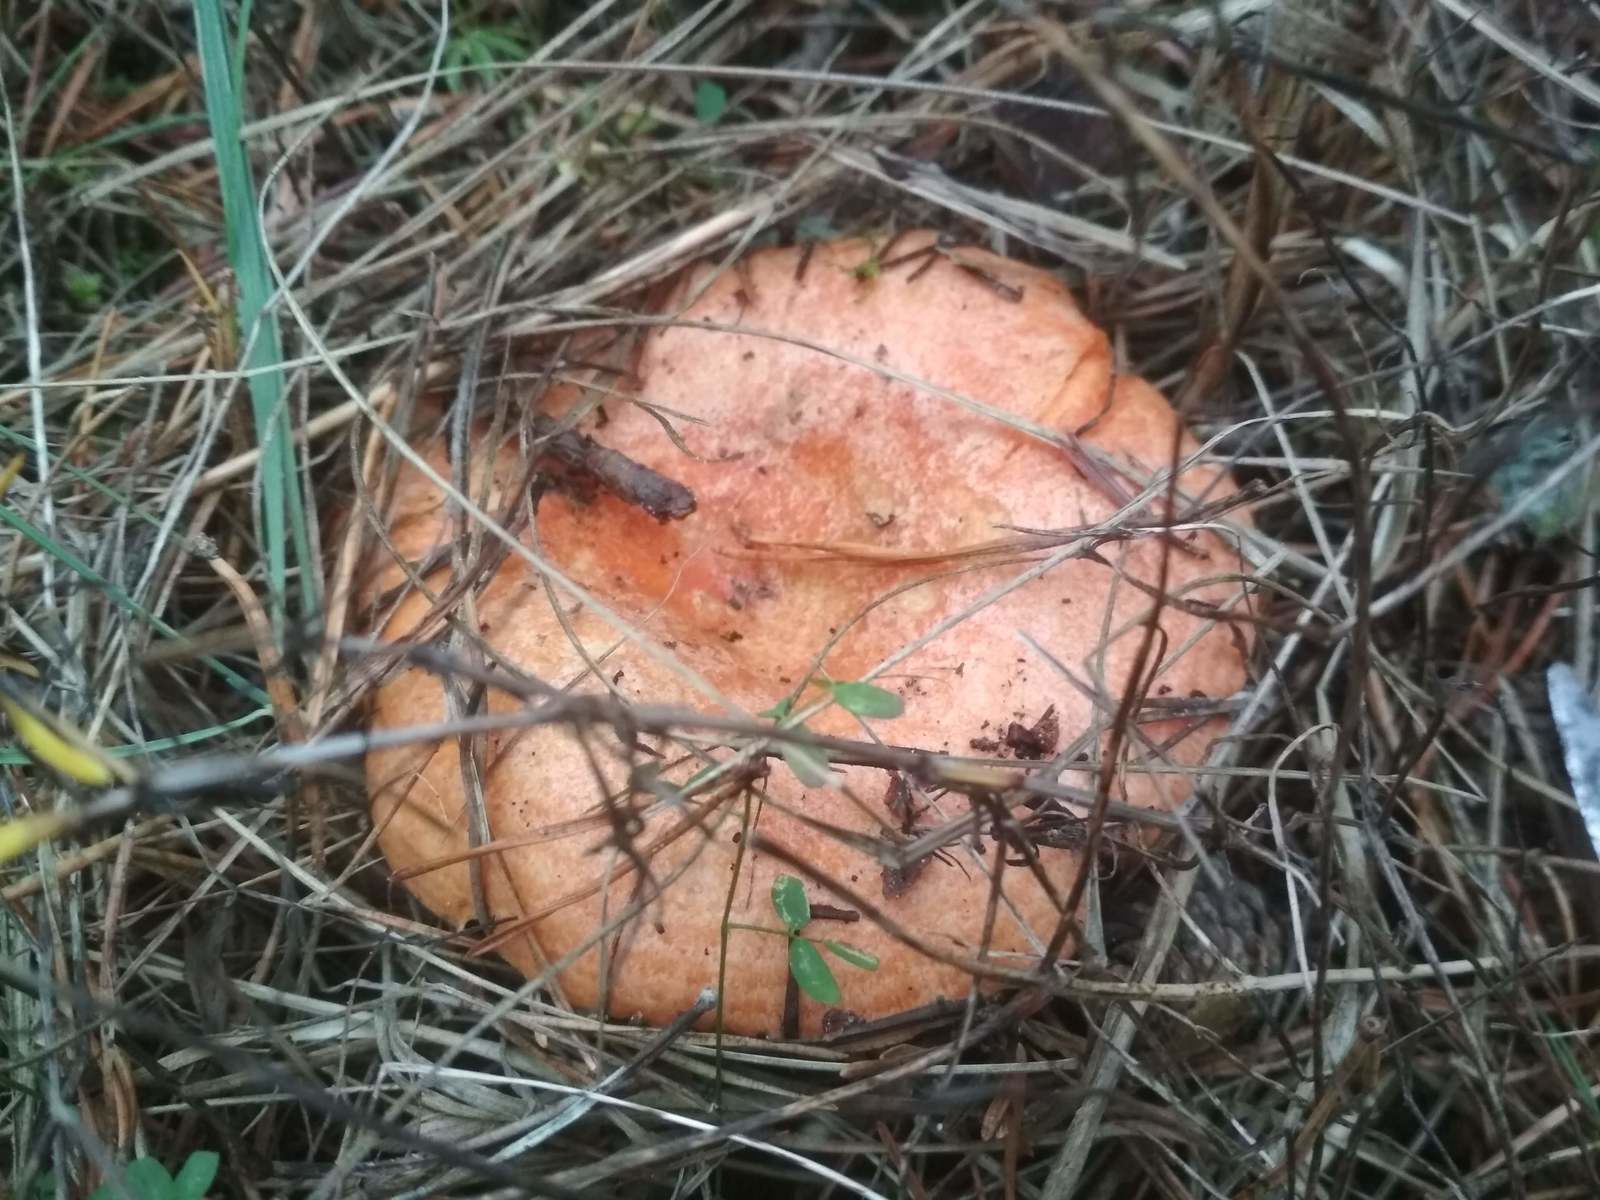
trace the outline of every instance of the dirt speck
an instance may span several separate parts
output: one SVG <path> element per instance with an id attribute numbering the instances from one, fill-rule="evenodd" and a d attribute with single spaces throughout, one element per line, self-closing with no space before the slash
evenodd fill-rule
<path id="1" fill-rule="evenodd" d="M 903 774 L 897 771 L 889 773 L 889 778 L 884 797 L 884 804 L 902 832 L 909 833 L 913 826 L 916 815 L 913 794 Z"/>
<path id="2" fill-rule="evenodd" d="M 823 1015 L 821 1026 L 822 1034 L 826 1037 L 836 1036 L 864 1023 L 865 1019 L 860 1015 L 849 1010 L 830 1007 Z"/>
<path id="3" fill-rule="evenodd" d="M 727 605 L 736 611 L 742 610 L 754 602 L 772 598 L 775 594 L 773 588 L 764 581 L 741 578 L 736 578 L 731 585 Z"/>
<path id="4" fill-rule="evenodd" d="M 896 899 L 905 895 L 911 888 L 926 868 L 932 856 L 925 856 L 902 867 L 885 866 L 881 873 L 882 895 L 888 899 Z"/>
<path id="5" fill-rule="evenodd" d="M 1060 721 L 1052 704 L 1030 728 L 1015 721 L 1008 725 L 1004 738 L 1005 744 L 1018 759 L 1035 760 L 1046 758 L 1055 752 L 1060 738 Z"/>

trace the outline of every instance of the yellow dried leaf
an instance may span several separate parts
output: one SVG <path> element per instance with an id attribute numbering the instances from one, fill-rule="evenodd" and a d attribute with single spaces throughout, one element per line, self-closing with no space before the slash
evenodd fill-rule
<path id="1" fill-rule="evenodd" d="M 946 759 L 936 760 L 935 767 L 940 783 L 963 788 L 979 789 L 996 793 L 1008 791 L 1018 786 L 1025 778 L 1021 771 L 975 764 L 968 764 Z"/>
<path id="2" fill-rule="evenodd" d="M 25 455 L 18 453 L 12 457 L 0 473 L 0 498 L 3 498 L 19 475 L 25 462 Z"/>
<path id="3" fill-rule="evenodd" d="M 36 667 L 24 659 L 8 653 L 0 652 L 0 670 L 14 671 L 34 679 L 40 679 L 40 673 Z"/>
<path id="4" fill-rule="evenodd" d="M 106 755 L 81 734 L 64 723 L 36 712 L 10 695 L 0 695 L 0 711 L 4 711 L 19 742 L 32 758 L 69 779 L 88 787 L 103 787 L 132 782 L 134 776 L 127 767 Z"/>
<path id="5" fill-rule="evenodd" d="M 0 823 L 0 863 L 8 862 L 30 851 L 41 843 L 66 829 L 71 823 L 69 818 L 54 814 L 31 814 Z"/>

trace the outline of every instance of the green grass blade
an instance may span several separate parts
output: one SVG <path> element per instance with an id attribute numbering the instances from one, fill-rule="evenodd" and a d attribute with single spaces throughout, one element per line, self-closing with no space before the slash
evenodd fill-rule
<path id="1" fill-rule="evenodd" d="M 284 624 L 291 537 L 294 559 L 302 568 L 307 616 L 316 609 L 310 589 L 313 563 L 309 535 L 297 473 L 295 446 L 289 434 L 281 331 L 275 310 L 268 308 L 274 287 L 258 213 L 253 177 L 241 134 L 244 121 L 241 90 L 236 83 L 221 0 L 197 0 L 194 10 L 208 121 L 212 135 L 223 204 L 227 253 L 237 281 L 243 368 L 262 369 L 248 379 L 256 436 L 262 452 L 259 523 L 269 585 L 268 608 L 280 633 Z"/>
<path id="2" fill-rule="evenodd" d="M 161 522 L 137 505 L 131 496 L 103 482 L 92 472 L 84 470 L 66 461 L 52 463 L 52 471 L 59 475 L 64 475 L 94 491 L 117 506 L 118 510 L 126 510 L 131 518 L 140 521 L 153 528 L 159 528 Z M 36 444 L 33 438 L 17 433 L 4 424 L 0 424 L 0 441 L 14 449 L 34 454 Z"/>
<path id="3" fill-rule="evenodd" d="M 125 745 L 111 745 L 102 747 L 105 753 L 114 758 L 139 758 L 184 748 L 225 737 L 256 722 L 271 720 L 274 715 L 270 707 L 261 707 L 225 722 L 163 738 Z M 0 766 L 32 765 L 33 760 L 19 749 L 0 749 Z"/>

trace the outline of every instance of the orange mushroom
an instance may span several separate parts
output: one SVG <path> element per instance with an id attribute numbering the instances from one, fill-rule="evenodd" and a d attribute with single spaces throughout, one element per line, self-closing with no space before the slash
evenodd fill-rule
<path id="1" fill-rule="evenodd" d="M 613 374 L 552 390 L 543 414 L 573 417 L 610 455 L 687 488 L 694 502 L 654 512 L 609 488 L 550 487 L 539 496 L 529 546 L 656 647 L 655 653 L 512 553 L 474 597 L 479 632 L 503 664 L 554 688 L 736 717 L 794 698 L 796 713 L 830 699 L 823 682 L 868 679 L 903 702 L 899 716 L 867 717 L 832 702 L 805 722 L 811 733 L 924 751 L 969 778 L 977 758 L 1067 759 L 1059 782 L 1093 793 L 1092 768 L 1127 688 L 1164 571 L 1166 595 L 1144 680 L 1152 704 L 1229 696 L 1245 685 L 1250 626 L 1225 619 L 1243 608 L 1236 549 L 1207 528 L 1165 528 L 1169 459 L 1198 448 L 1152 386 L 1114 370 L 1107 341 L 1052 275 L 982 251 L 941 249 L 931 233 L 902 237 L 885 262 L 863 241 L 756 252 L 720 275 L 703 266 L 681 275 L 636 343 L 625 395 Z M 475 917 L 474 860 L 499 955 L 530 975 L 554 963 L 571 1004 L 664 1024 L 720 982 L 724 1027 L 753 1035 L 780 1031 L 790 960 L 770 891 L 780 874 L 800 877 L 811 901 L 862 915 L 853 923 L 813 920 L 803 934 L 849 943 L 877 960 L 876 970 L 835 962 L 841 1011 L 870 1018 L 969 993 L 975 960 L 1022 973 L 1051 940 L 1085 858 L 1069 834 L 1086 809 L 1068 805 L 1028 856 L 992 836 L 995 808 L 1037 829 L 1051 806 L 1003 773 L 980 806 L 980 828 L 917 863 L 895 865 L 894 846 L 974 811 L 970 794 L 931 774 L 834 761 L 832 783 L 818 785 L 814 757 L 679 797 L 672 789 L 727 753 L 704 730 L 649 730 L 625 747 L 614 729 L 556 721 L 484 735 L 478 776 L 490 850 L 472 856 L 458 737 L 371 753 L 366 770 L 382 852 L 422 903 L 455 928 Z M 1168 716 L 1145 706 L 1112 781 L 1118 804 L 1176 810 L 1223 722 L 1214 714 Z M 453 508 L 426 475 L 407 468 L 395 484 L 389 537 L 402 556 L 420 563 L 453 537 Z M 440 678 L 411 665 L 376 688 L 369 720 L 376 731 L 446 719 Z M 438 637 L 436 602 L 449 573 L 436 565 L 427 585 L 382 611 L 382 638 Z M 1191 464 L 1177 479 L 1178 517 L 1227 500 L 1235 486 L 1220 467 Z M 511 436 L 478 466 L 492 471 L 489 512 L 527 475 Z M 486 710 L 508 715 L 549 703 L 490 690 Z M 369 604 L 404 577 L 393 564 L 366 583 Z M 801 996 L 800 1026 L 821 1029 L 828 1005 Z M 443 443 L 420 448 L 447 479 Z M 1124 841 L 1141 831 L 1114 820 Z"/>

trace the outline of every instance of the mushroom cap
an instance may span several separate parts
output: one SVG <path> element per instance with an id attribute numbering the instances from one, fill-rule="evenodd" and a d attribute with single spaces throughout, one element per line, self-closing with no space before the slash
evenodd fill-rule
<path id="1" fill-rule="evenodd" d="M 953 553 L 1029 530 L 1068 531 L 1109 521 L 1122 506 L 1076 468 L 1066 450 L 1006 420 L 1079 435 L 1131 495 L 1172 460 L 1178 417 L 1156 389 L 1113 368 L 1107 341 L 1050 274 L 975 249 L 934 253 L 931 233 L 900 238 L 894 253 L 931 252 L 878 269 L 865 241 L 758 251 L 720 274 L 701 266 L 680 275 L 659 311 L 680 314 L 637 339 L 633 394 L 604 396 L 604 425 L 590 412 L 581 426 L 609 447 L 688 486 L 698 501 L 692 516 L 665 523 L 610 493 L 551 489 L 536 502 L 536 552 L 691 670 L 682 674 L 511 554 L 474 597 L 477 631 L 504 663 L 571 692 L 612 692 L 629 702 L 759 714 L 790 694 L 820 666 L 833 681 L 857 680 L 899 655 L 874 681 L 904 698 L 902 716 L 862 720 L 835 704 L 806 722 L 811 731 L 966 757 L 1005 755 L 1008 730 L 1025 754 L 1080 749 L 1096 758 L 1134 665 L 1165 556 L 1167 595 L 1236 612 L 1242 603 L 1237 550 L 1208 530 L 1117 538 L 1037 572 L 1070 536 L 994 554 Z M 839 787 L 808 786 L 776 758 L 753 790 L 713 789 L 684 804 L 628 787 L 630 761 L 680 784 L 705 763 L 684 742 L 643 735 L 630 755 L 611 730 L 551 724 L 483 736 L 480 781 L 489 836 L 502 848 L 479 860 L 488 909 L 513 932 L 496 939 L 496 952 L 530 976 L 554 962 L 569 1003 L 660 1025 L 721 983 L 724 1028 L 749 1035 L 780 1031 L 788 970 L 785 938 L 724 924 L 779 927 L 769 894 L 775 875 L 801 873 L 748 837 L 751 830 L 808 866 L 810 900 L 850 908 L 863 896 L 897 926 L 814 920 L 806 933 L 847 942 L 878 957 L 876 971 L 833 961 L 845 1011 L 868 1019 L 970 993 L 972 960 L 1024 971 L 1050 940 L 1085 856 L 1070 846 L 1039 846 L 1037 870 L 1006 864 L 992 837 L 966 838 L 892 886 L 872 846 L 903 839 L 893 776 L 879 767 L 835 766 Z M 401 874 L 450 860 L 405 882 L 423 904 L 458 928 L 474 918 L 467 826 L 458 738 L 372 752 L 366 771 L 382 851 Z M 1250 627 L 1164 606 L 1148 695 L 1223 698 L 1245 685 Z M 1222 722 L 1217 717 L 1141 721 L 1114 780 L 1112 800 L 1169 811 L 1181 806 Z M 389 537 L 414 562 L 453 537 L 451 507 L 424 475 L 406 468 L 396 480 Z M 374 690 L 369 723 L 377 731 L 446 719 L 445 695 L 435 674 L 405 667 Z M 440 636 L 428 597 L 414 589 L 383 618 L 384 639 Z M 971 811 L 967 796 L 910 785 L 914 824 L 924 829 Z M 494 473 L 486 509 L 498 513 L 523 470 L 515 437 L 479 462 Z M 1187 500 L 1217 501 L 1235 490 L 1221 467 L 1193 464 L 1178 479 Z M 545 399 L 551 413 L 594 399 L 572 384 Z M 365 582 L 368 601 L 402 578 L 393 561 Z M 801 1028 L 820 1029 L 825 1006 L 801 997 Z M 526 702 L 491 691 L 486 709 L 511 714 Z M 1092 791 L 1094 773 L 1067 768 L 1060 781 Z M 419 447 L 446 479 L 443 443 Z M 1133 524 L 1160 521 L 1161 491 Z M 1019 818 L 1031 813 L 1010 793 L 1000 799 Z M 796 708 L 825 695 L 813 686 Z"/>

